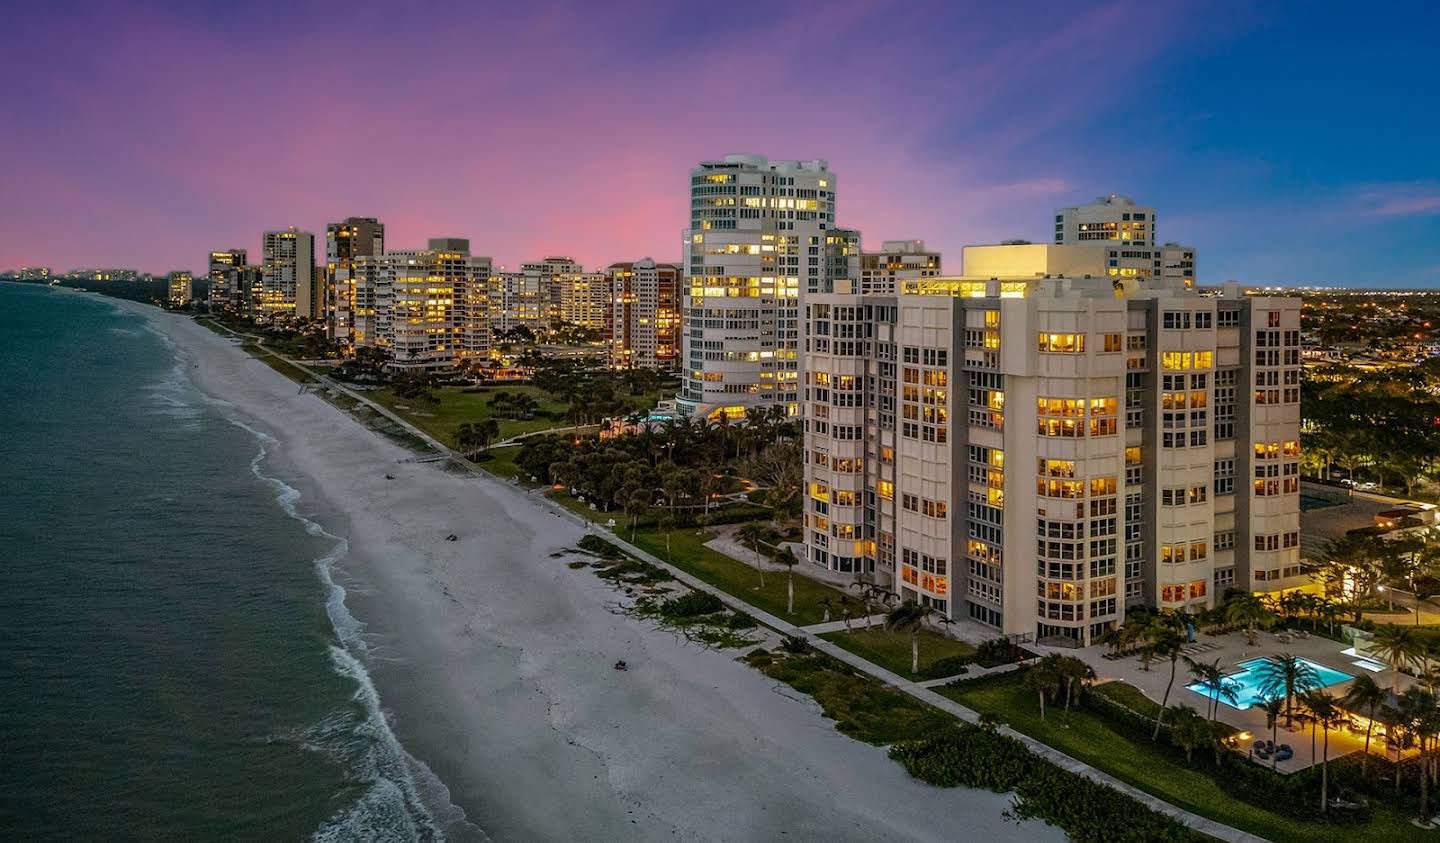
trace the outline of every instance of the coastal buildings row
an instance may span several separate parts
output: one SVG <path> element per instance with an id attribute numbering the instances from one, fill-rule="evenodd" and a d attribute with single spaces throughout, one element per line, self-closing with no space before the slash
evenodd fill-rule
<path id="1" fill-rule="evenodd" d="M 516 272 L 495 266 L 489 257 L 471 256 L 467 239 L 433 238 L 424 249 L 388 251 L 384 224 L 374 217 L 352 217 L 326 226 L 324 267 L 314 267 L 314 235 L 294 228 L 264 232 L 261 265 L 249 266 L 247 250 L 235 248 L 209 253 L 210 308 L 238 313 L 266 321 L 323 321 L 327 335 L 348 349 L 371 347 L 387 350 L 395 368 L 446 369 L 488 359 L 494 338 L 522 329 L 535 333 L 559 324 L 585 330 L 605 346 L 611 365 L 674 369 L 679 362 L 679 266 L 650 259 L 617 263 L 591 273 L 569 257 L 554 256 L 522 264 Z"/>

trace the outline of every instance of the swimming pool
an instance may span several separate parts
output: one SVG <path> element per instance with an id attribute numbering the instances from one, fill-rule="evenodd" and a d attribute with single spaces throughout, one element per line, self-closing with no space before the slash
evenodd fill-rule
<path id="1" fill-rule="evenodd" d="M 1234 690 L 1235 694 L 1234 702 L 1224 697 L 1219 697 L 1219 702 L 1240 710 L 1245 710 L 1255 705 L 1263 704 L 1265 698 L 1260 691 L 1263 681 L 1262 665 L 1267 661 L 1263 657 L 1239 663 L 1240 671 L 1225 676 L 1222 681 L 1225 686 Z M 1350 680 L 1353 676 L 1300 657 L 1299 661 L 1313 669 L 1319 680 L 1318 689 Z M 1214 692 L 1196 683 L 1185 686 L 1190 690 L 1207 697 L 1217 697 Z"/>

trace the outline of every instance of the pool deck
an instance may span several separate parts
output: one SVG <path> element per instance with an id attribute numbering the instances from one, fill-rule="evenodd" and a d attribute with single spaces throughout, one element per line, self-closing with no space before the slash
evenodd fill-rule
<path id="1" fill-rule="evenodd" d="M 1274 632 L 1257 632 L 1255 647 L 1249 645 L 1243 631 L 1216 636 L 1197 635 L 1198 652 L 1185 653 L 1196 661 L 1212 662 L 1218 659 L 1225 673 L 1237 673 L 1241 662 L 1287 652 L 1354 677 L 1366 671 L 1352 663 L 1355 659 L 1340 652 L 1347 646 L 1320 636 L 1281 641 Z M 1079 656 L 1095 669 L 1099 681 L 1124 681 L 1140 689 L 1150 700 L 1162 701 L 1170 675 L 1170 661 L 1153 661 L 1149 671 L 1143 670 L 1138 656 L 1107 660 L 1105 647 L 1093 646 L 1079 650 L 1034 646 L 1037 651 Z M 1309 728 L 1297 721 L 1292 730 L 1287 730 L 1282 716 L 1274 742 L 1291 745 L 1293 757 L 1276 765 L 1280 772 L 1293 773 L 1319 763 L 1324 737 L 1317 731 L 1313 756 Z M 1272 739 L 1263 709 L 1256 707 L 1241 711 L 1222 702 L 1218 705 L 1217 719 L 1253 735 L 1252 740 L 1243 741 L 1236 750 L 1248 755 L 1254 741 Z M 1169 704 L 1188 705 L 1204 716 L 1210 701 L 1207 696 L 1184 687 L 1193 681 L 1183 657 L 1178 662 Z M 1364 729 L 1357 734 L 1339 730 L 1330 732 L 1328 758 L 1333 759 L 1364 749 Z M 1351 679 L 1324 688 L 1329 693 L 1338 697 L 1350 687 Z M 1371 674 L 1383 687 L 1390 686 L 1392 671 Z M 1371 750 L 1378 753 L 1383 746 L 1383 741 L 1372 737 Z M 1413 680 L 1402 675 L 1399 688 L 1403 691 Z"/>

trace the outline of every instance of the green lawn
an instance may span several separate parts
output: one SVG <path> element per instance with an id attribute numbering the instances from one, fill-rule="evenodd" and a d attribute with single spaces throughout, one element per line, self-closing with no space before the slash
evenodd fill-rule
<path id="1" fill-rule="evenodd" d="M 491 449 L 485 452 L 492 458 L 476 463 L 479 467 L 488 472 L 507 479 L 518 479 L 525 485 L 529 486 L 528 478 L 522 476 L 523 470 L 516 464 L 515 459 L 521 449 L 521 445 L 514 445 Z"/>
<path id="2" fill-rule="evenodd" d="M 821 637 L 892 672 L 913 680 L 923 678 L 911 672 L 911 648 L 909 635 L 887 630 L 880 625 L 867 629 L 861 625 L 848 632 L 842 631 L 822 634 Z M 975 647 L 930 630 L 922 630 L 919 637 L 919 660 L 922 674 L 928 666 L 943 658 L 971 656 L 975 653 Z"/>
<path id="3" fill-rule="evenodd" d="M 973 685 L 946 686 L 935 690 L 979 712 L 995 715 L 1011 727 L 1165 801 L 1232 826 L 1277 841 L 1332 841 L 1339 843 L 1409 839 L 1415 834 L 1411 825 L 1388 806 L 1377 803 L 1373 821 L 1366 825 L 1341 827 L 1302 823 L 1238 801 L 1222 791 L 1211 777 L 1171 761 L 1142 741 L 1135 741 L 1110 729 L 1102 718 L 1078 708 L 1066 713 L 1049 708 L 1046 720 L 1040 720 L 1036 696 L 1017 681 Z"/>
<path id="4" fill-rule="evenodd" d="M 441 441 L 454 447 L 456 430 L 462 423 L 483 421 L 491 417 L 490 400 L 501 392 L 534 397 L 539 403 L 539 411 L 535 418 L 527 420 L 498 419 L 501 439 L 554 427 L 564 427 L 569 424 L 562 417 L 568 405 L 551 400 L 540 390 L 532 385 L 493 387 L 488 392 L 465 392 L 459 387 L 440 387 L 433 390 L 439 400 L 436 405 L 398 397 L 387 387 L 376 389 L 367 393 L 367 397 L 386 407 Z M 562 418 L 550 418 L 547 413 L 561 414 Z"/>
<path id="5" fill-rule="evenodd" d="M 634 544 L 649 553 L 732 595 L 791 623 L 802 626 L 821 622 L 826 611 L 820 600 L 829 599 L 835 606 L 844 595 L 841 591 L 798 574 L 794 574 L 795 613 L 787 613 L 786 571 L 767 570 L 764 575 L 764 589 L 760 588 L 760 574 L 756 569 L 705 546 L 704 542 L 714 539 L 714 533 L 705 530 L 698 535 L 695 528 L 677 528 L 670 534 L 670 550 L 667 554 L 665 533 L 654 528 L 642 526 L 635 535 Z M 551 499 L 591 521 L 603 523 L 612 517 L 617 523 L 616 532 L 622 539 L 631 540 L 626 517 L 620 512 L 606 513 L 593 510 L 563 493 L 550 492 Z M 831 609 L 832 619 L 838 617 L 838 609 Z"/>

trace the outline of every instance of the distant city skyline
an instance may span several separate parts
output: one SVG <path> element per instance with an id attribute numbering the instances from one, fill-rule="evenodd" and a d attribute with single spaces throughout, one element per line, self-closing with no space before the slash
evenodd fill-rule
<path id="1" fill-rule="evenodd" d="M 430 237 L 468 237 L 475 251 L 511 268 L 551 255 L 570 255 L 590 270 L 641 257 L 677 261 L 686 220 L 685 187 L 693 162 L 738 153 L 827 161 L 844 187 L 837 215 L 872 251 L 891 238 L 923 239 L 935 252 L 959 256 L 962 246 L 1019 238 L 1047 242 L 1046 213 L 1116 192 L 1159 206 L 1158 240 L 1182 239 L 1205 255 L 1199 281 L 1404 287 L 1440 286 L 1440 116 L 1411 93 L 1431 76 L 1426 42 L 1440 13 L 1422 3 L 1392 4 L 1383 15 L 1330 3 L 1251 7 L 1222 3 L 1064 5 L 850 4 L 598 9 L 557 4 L 399 12 L 366 2 L 349 6 L 188 4 L 102 5 L 85 12 L 22 1 L 0 40 L 14 72 L 0 103 L 21 127 L 1 137 L 0 269 L 34 265 L 204 271 L 209 251 L 239 247 L 259 254 L 262 232 L 293 226 L 315 232 L 350 215 L 382 218 L 389 249 L 421 249 Z M 356 62 L 405 47 L 406 62 Z M 319 37 L 347 49 L 314 49 Z"/>

